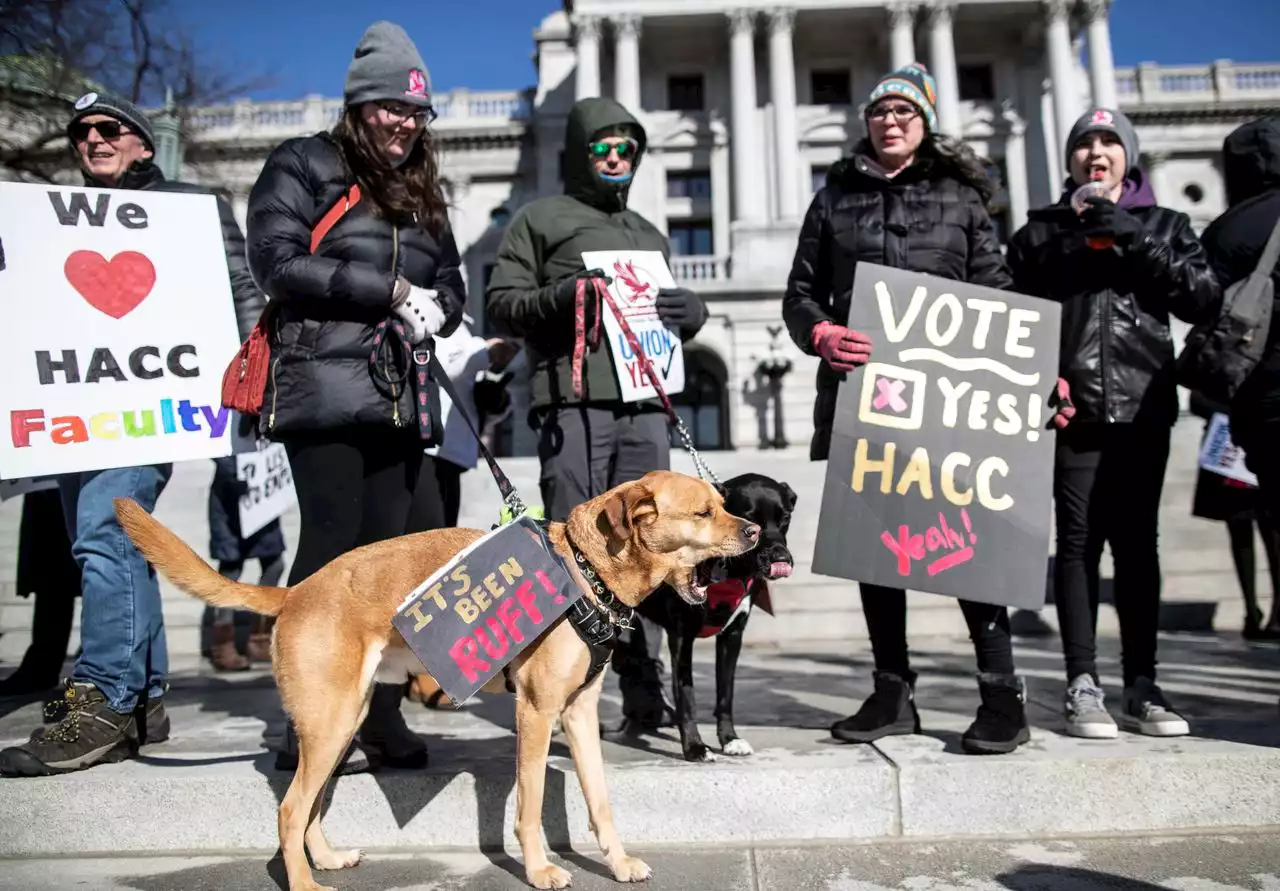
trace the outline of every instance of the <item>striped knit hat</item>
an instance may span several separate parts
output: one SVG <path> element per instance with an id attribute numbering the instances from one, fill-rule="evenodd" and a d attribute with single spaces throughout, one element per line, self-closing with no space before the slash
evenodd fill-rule
<path id="1" fill-rule="evenodd" d="M 928 132 L 937 132 L 937 117 L 935 107 L 937 99 L 936 81 L 924 65 L 918 62 L 914 62 L 902 68 L 885 75 L 871 92 L 868 102 L 868 109 L 884 96 L 900 96 L 921 108 Z"/>

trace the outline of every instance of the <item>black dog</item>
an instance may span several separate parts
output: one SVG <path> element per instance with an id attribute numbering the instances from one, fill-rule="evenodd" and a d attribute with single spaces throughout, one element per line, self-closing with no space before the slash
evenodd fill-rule
<path id="1" fill-rule="evenodd" d="M 726 511 L 760 525 L 761 533 L 758 546 L 745 554 L 720 562 L 717 574 L 724 578 L 712 586 L 705 605 L 691 606 L 668 587 L 662 587 L 641 604 L 639 612 L 665 629 L 670 643 L 676 714 L 685 759 L 691 761 L 714 761 L 714 756 L 702 741 L 697 726 L 692 671 L 693 644 L 698 638 L 716 635 L 716 716 L 719 742 L 725 755 L 744 756 L 752 754 L 751 745 L 737 735 L 733 721 L 733 698 L 736 669 L 746 624 L 753 605 L 772 612 L 769 596 L 769 581 L 790 575 L 794 562 L 785 540 L 797 496 L 790 486 L 759 474 L 744 474 L 722 483 Z"/>

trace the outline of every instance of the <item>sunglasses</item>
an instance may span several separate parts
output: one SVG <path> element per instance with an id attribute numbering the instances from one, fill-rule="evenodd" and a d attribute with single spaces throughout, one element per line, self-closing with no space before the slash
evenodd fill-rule
<path id="1" fill-rule="evenodd" d="M 869 119 L 878 120 L 883 120 L 891 115 L 898 121 L 910 121 L 921 113 L 919 108 L 908 103 L 889 105 L 878 105 L 869 110 L 867 115 Z"/>
<path id="2" fill-rule="evenodd" d="M 68 132 L 73 142 L 80 142 L 86 140 L 90 131 L 95 130 L 102 139 L 110 142 L 118 139 L 123 135 L 127 135 L 134 132 L 115 120 L 106 120 L 93 123 L 78 121 L 69 126 Z"/>
<path id="3" fill-rule="evenodd" d="M 427 105 L 425 108 L 392 102 L 379 102 L 378 107 L 391 118 L 401 121 L 412 119 L 420 125 L 424 123 L 428 125 L 434 122 L 438 116 L 433 107 Z"/>
<path id="4" fill-rule="evenodd" d="M 634 155 L 638 150 L 638 143 L 634 140 L 628 139 L 621 143 L 613 143 L 605 141 L 595 141 L 589 144 L 589 152 L 592 157 L 598 159 L 607 158 L 611 152 L 615 152 L 620 160 L 624 160 Z"/>

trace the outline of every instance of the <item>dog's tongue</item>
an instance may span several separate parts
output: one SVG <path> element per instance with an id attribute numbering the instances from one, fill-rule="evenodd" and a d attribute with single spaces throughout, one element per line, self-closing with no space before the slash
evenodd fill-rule
<path id="1" fill-rule="evenodd" d="M 792 573 L 792 566 L 785 562 L 773 562 L 770 568 L 770 577 L 774 579 L 790 577 Z"/>

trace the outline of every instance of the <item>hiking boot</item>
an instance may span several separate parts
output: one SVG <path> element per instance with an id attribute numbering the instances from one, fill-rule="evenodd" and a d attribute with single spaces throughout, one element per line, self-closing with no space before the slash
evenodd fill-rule
<path id="1" fill-rule="evenodd" d="M 1140 676 L 1131 687 L 1126 687 L 1124 691 L 1124 706 L 1119 725 L 1130 732 L 1159 737 L 1183 736 L 1189 734 L 1189 724 L 1170 707 L 1162 692 L 1152 679 Z"/>
<path id="2" fill-rule="evenodd" d="M 236 647 L 234 626 L 231 622 L 225 623 L 215 623 L 212 627 L 212 642 L 209 657 L 215 672 L 235 672 L 248 670 L 250 666 L 250 660 L 239 653 Z"/>
<path id="3" fill-rule="evenodd" d="M 1118 736 L 1117 724 L 1106 709 L 1104 703 L 1104 693 L 1090 674 L 1084 673 L 1072 679 L 1067 688 L 1064 699 L 1065 731 L 1067 735 L 1087 739 L 1112 739 Z"/>
<path id="4" fill-rule="evenodd" d="M 134 709 L 134 716 L 138 730 L 139 745 L 157 744 L 168 740 L 170 735 L 170 722 L 165 709 L 163 696 L 152 699 L 143 698 Z"/>
<path id="5" fill-rule="evenodd" d="M 979 673 L 978 678 L 981 701 L 975 720 L 965 732 L 961 741 L 964 751 L 971 754 L 1008 754 L 1030 739 L 1024 706 L 1025 694 L 1023 682 L 1018 676 L 1009 674 Z"/>
<path id="6" fill-rule="evenodd" d="M 358 746 L 353 741 L 332 774 L 338 776 L 377 771 L 380 765 Z M 275 769 L 279 771 L 290 772 L 296 771 L 298 764 L 298 755 L 297 738 L 291 722 L 287 721 L 282 747 L 276 752 Z"/>
<path id="7" fill-rule="evenodd" d="M 94 684 L 68 681 L 63 697 L 66 704 L 65 716 L 53 726 L 37 728 L 27 743 L 0 751 L 0 775 L 27 777 L 44 776 L 80 770 L 101 763 L 116 763 L 136 753 L 138 742 L 136 723 L 133 713 L 121 714 L 110 709 L 102 692 Z"/>
<path id="8" fill-rule="evenodd" d="M 246 651 L 247 658 L 251 664 L 271 663 L 271 647 L 272 631 L 275 621 L 275 617 L 258 617 L 254 629 L 249 636 Z"/>
<path id="9" fill-rule="evenodd" d="M 428 756 L 426 744 L 407 725 L 401 711 L 401 705 L 406 685 L 375 683 L 367 716 L 361 727 L 359 736 L 362 747 L 377 753 L 380 762 L 387 766 L 410 769 L 419 769 L 427 766 Z"/>
<path id="10" fill-rule="evenodd" d="M 915 674 L 911 672 L 907 678 L 890 672 L 876 671 L 874 675 L 875 691 L 863 704 L 857 713 L 832 725 L 831 734 L 837 740 L 856 743 L 869 743 L 886 736 L 916 734 L 920 732 L 920 720 L 914 701 Z"/>

